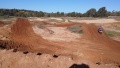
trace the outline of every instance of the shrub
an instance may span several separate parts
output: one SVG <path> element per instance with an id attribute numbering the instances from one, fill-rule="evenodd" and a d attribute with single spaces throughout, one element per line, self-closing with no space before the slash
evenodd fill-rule
<path id="1" fill-rule="evenodd" d="M 105 31 L 108 36 L 112 37 L 116 36 L 120 36 L 120 32 L 110 31 L 111 30 L 107 30 Z"/>
<path id="2" fill-rule="evenodd" d="M 40 22 L 36 23 L 37 27 L 40 28 L 44 28 L 44 24 L 45 26 L 44 22 Z"/>
<path id="3" fill-rule="evenodd" d="M 75 26 L 71 26 L 66 29 L 70 30 L 72 32 L 80 34 L 84 32 L 82 31 L 81 27 L 83 26 L 79 25 L 73 25 Z"/>
<path id="4" fill-rule="evenodd" d="M 120 30 L 120 26 L 116 25 L 113 25 L 113 26 L 116 30 Z"/>

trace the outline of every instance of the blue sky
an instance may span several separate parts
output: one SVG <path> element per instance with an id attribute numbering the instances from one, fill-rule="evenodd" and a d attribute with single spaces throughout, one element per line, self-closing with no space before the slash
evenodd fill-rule
<path id="1" fill-rule="evenodd" d="M 65 12 L 74 12 L 72 11 L 84 13 L 85 12 L 91 8 L 96 8 L 97 10 L 102 7 L 106 7 L 107 10 L 110 11 L 114 10 L 119 11 L 120 11 L 120 0 L 0 0 L 0 8 L 4 8 L 13 9 L 13 8 L 20 9 L 25 9 L 38 11 L 53 12 L 58 12 L 56 11 Z"/>

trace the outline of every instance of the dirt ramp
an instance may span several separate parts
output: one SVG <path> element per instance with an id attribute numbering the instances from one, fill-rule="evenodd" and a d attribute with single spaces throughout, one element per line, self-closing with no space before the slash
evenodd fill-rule
<path id="1" fill-rule="evenodd" d="M 55 45 L 48 41 L 44 39 L 40 36 L 39 36 L 36 34 L 34 32 L 32 28 L 32 26 L 28 20 L 26 19 L 18 18 L 14 24 L 12 25 L 11 29 L 12 37 L 11 41 L 4 41 L 0 41 L 1 42 L 2 42 L 1 45 L 2 47 L 10 49 L 12 48 L 22 51 L 36 52 L 45 53 L 55 53 L 58 49 L 59 51 L 60 47 Z M 6 43 L 4 44 L 3 42 L 4 42 Z M 11 43 L 13 44 L 10 44 Z"/>
<path id="2" fill-rule="evenodd" d="M 95 43 L 100 44 L 107 46 L 111 48 L 118 49 L 119 51 L 120 47 L 120 42 L 116 41 L 112 39 L 107 36 L 104 30 L 103 29 L 103 33 L 102 34 L 98 33 L 98 27 L 94 25 L 92 25 L 84 24 L 82 28 L 84 33 L 82 37 L 82 39 L 90 40 L 91 41 Z"/>
<path id="3" fill-rule="evenodd" d="M 11 26 L 11 30 L 13 34 L 14 35 L 25 36 L 29 36 L 34 33 L 33 28 L 32 30 L 32 26 L 27 19 L 18 18 L 15 23 L 16 24 L 13 24 L 12 28 Z"/>
<path id="4" fill-rule="evenodd" d="M 84 32 L 83 37 L 85 39 L 92 40 L 96 40 L 97 41 L 98 40 L 99 41 L 103 38 L 110 38 L 105 34 L 104 30 L 102 34 L 98 33 L 98 27 L 94 25 L 92 25 L 84 24 L 82 28 Z"/>
<path id="5" fill-rule="evenodd" d="M 28 20 L 26 19 L 18 18 L 11 28 L 12 35 L 13 39 L 12 40 L 19 42 L 24 42 L 25 43 L 30 42 L 28 43 L 35 41 L 39 41 L 44 42 L 42 41 L 46 42 L 45 41 L 42 37 L 35 34 L 32 28 L 32 26 Z"/>

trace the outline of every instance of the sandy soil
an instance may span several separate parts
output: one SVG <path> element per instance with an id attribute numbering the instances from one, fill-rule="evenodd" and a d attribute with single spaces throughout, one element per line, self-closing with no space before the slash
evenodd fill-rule
<path id="1" fill-rule="evenodd" d="M 44 29 L 41 29 L 35 26 L 34 28 L 33 26 L 33 29 L 35 32 L 36 33 L 39 35 L 40 35 L 45 39 L 47 39 L 53 41 L 67 41 L 65 42 L 70 41 L 68 42 L 73 41 L 77 41 L 75 40 L 81 37 L 80 34 L 76 34 L 69 31 L 69 29 L 68 31 L 66 27 L 48 27 Z M 51 34 L 50 31 L 54 32 Z"/>
<path id="2" fill-rule="evenodd" d="M 73 22 L 79 22 L 92 23 L 108 23 L 119 22 L 113 19 L 98 19 L 96 20 L 70 20 Z"/>
<path id="3" fill-rule="evenodd" d="M 60 56 L 57 58 L 53 58 L 53 56 L 48 54 L 37 55 L 34 53 L 24 54 L 21 52 L 12 52 L 12 50 L 0 50 L 0 68 L 68 68 L 72 66 L 74 64 L 83 64 L 83 63 L 90 66 L 88 67 L 91 68 L 118 68 L 118 66 L 114 64 L 102 64 L 101 62 L 99 66 L 99 64 L 95 64 L 98 63 L 98 62 L 95 63 L 90 61 L 88 60 L 87 60 L 80 58 L 80 59 L 75 61 L 70 58 L 72 57 L 67 56 L 69 57 L 64 56 Z"/>
<path id="4" fill-rule="evenodd" d="M 7 32 L 9 29 L 7 31 L 5 27 L 0 27 L 1 31 L 0 32 L 1 35 L 4 35 L 13 38 L 10 38 L 10 41 L 4 39 L 0 39 L 0 48 L 5 47 L 5 49 L 0 49 L 0 68 L 75 68 L 74 66 L 72 67 L 73 64 L 79 64 L 79 66 L 81 66 L 82 63 L 87 65 L 90 66 L 86 68 L 119 68 L 120 66 L 120 42 L 114 40 L 110 38 L 103 32 L 103 34 L 99 34 L 97 31 L 97 27 L 98 28 L 96 25 L 82 24 L 83 34 L 78 34 L 72 33 L 66 29 L 69 26 L 65 25 L 63 26 L 65 27 L 55 26 L 46 26 L 46 27 L 42 29 L 35 26 L 31 25 L 29 21 L 25 19 L 17 19 L 15 23 L 11 26 L 11 31 L 10 29 L 11 34 L 7 33 Z M 99 23 L 99 22 L 95 20 L 95 21 Z M 84 65 L 82 65 L 82 66 L 86 66 Z M 71 26 L 73 25 L 68 25 Z M 40 55 L 35 55 L 38 54 Z"/>
<path id="5" fill-rule="evenodd" d="M 84 20 L 80 18 L 80 19 L 76 19 L 75 17 L 74 19 L 68 19 L 63 17 L 63 18 L 54 18 L 53 16 L 52 18 L 32 18 L 32 19 L 29 19 L 30 21 L 49 21 L 50 23 L 52 23 L 52 21 L 49 21 L 49 20 L 56 20 L 55 22 L 53 21 L 54 23 L 58 23 L 58 22 L 56 22 L 56 21 L 63 22 L 64 21 L 64 22 L 67 21 L 68 22 L 68 20 L 71 22 L 84 22 L 84 23 L 96 23 L 97 24 L 97 23 L 113 23 L 113 22 L 120 22 L 114 19 L 105 19 L 105 18 L 102 18 L 100 19 L 98 18 L 98 19 Z M 65 21 L 64 20 L 65 20 Z"/>

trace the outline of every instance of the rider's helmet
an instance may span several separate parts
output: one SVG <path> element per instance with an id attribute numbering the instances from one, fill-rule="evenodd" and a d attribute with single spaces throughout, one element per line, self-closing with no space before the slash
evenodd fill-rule
<path id="1" fill-rule="evenodd" d="M 99 28 L 99 30 L 101 30 L 102 32 L 103 29 L 101 25 Z"/>

